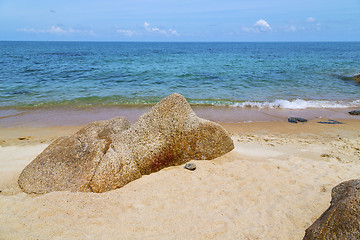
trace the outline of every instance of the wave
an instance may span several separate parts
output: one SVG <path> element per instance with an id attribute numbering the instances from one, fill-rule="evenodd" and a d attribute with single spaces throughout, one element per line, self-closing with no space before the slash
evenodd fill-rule
<path id="1" fill-rule="evenodd" d="M 337 101 L 315 100 L 308 100 L 298 99 L 290 101 L 288 100 L 280 99 L 275 101 L 267 102 L 252 102 L 246 101 L 248 102 L 235 103 L 229 106 L 231 107 L 250 108 L 258 108 L 281 109 L 297 109 L 318 108 L 345 108 L 360 107 L 360 100 L 348 101 L 349 102 L 343 101 Z"/>
<path id="2" fill-rule="evenodd" d="M 244 108 L 273 109 L 296 109 L 319 108 L 360 108 L 360 99 L 351 101 L 317 100 L 308 100 L 300 99 L 290 100 L 280 99 L 272 101 L 238 101 L 230 99 L 202 99 L 186 98 L 192 106 L 216 106 L 221 107 Z M 14 104 L 8 105 L 0 103 L 0 109 L 15 108 L 25 108 L 23 109 L 54 107 L 92 107 L 99 106 L 97 107 L 116 106 L 150 106 L 155 104 L 166 96 L 161 96 L 125 97 L 117 95 L 113 95 L 109 96 L 97 96 L 81 97 L 72 99 L 57 101 L 20 102 Z"/>

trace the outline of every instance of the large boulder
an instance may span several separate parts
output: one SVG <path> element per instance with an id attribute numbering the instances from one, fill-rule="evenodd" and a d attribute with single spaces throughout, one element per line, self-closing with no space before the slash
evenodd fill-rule
<path id="1" fill-rule="evenodd" d="M 360 179 L 355 180 L 346 181 L 341 183 L 332 189 L 332 199 L 330 203 L 330 207 L 307 229 L 303 240 L 319 240 L 340 239 L 345 240 L 360 239 Z"/>
<path id="2" fill-rule="evenodd" d="M 46 149 L 24 169 L 19 178 L 19 185 L 26 193 L 43 193 L 61 190 L 103 192 L 121 187 L 145 174 L 149 174 L 169 166 L 182 164 L 193 159 L 203 160 L 216 158 L 230 151 L 234 148 L 233 142 L 228 133 L 218 124 L 197 117 L 184 97 L 178 94 L 173 94 L 161 101 L 147 112 L 141 116 L 135 124 L 131 125 L 123 118 L 93 123 L 81 130 L 73 136 L 58 139 Z"/>
<path id="3" fill-rule="evenodd" d="M 125 118 L 120 117 L 109 120 L 95 122 L 85 127 L 70 137 L 62 137 L 56 140 L 50 145 L 28 165 L 24 169 L 21 174 L 18 181 L 20 187 L 27 193 L 45 193 L 53 191 L 60 191 L 62 190 L 87 192 L 92 190 L 89 184 L 103 156 L 107 151 L 112 141 L 123 131 L 130 127 L 130 123 Z"/>

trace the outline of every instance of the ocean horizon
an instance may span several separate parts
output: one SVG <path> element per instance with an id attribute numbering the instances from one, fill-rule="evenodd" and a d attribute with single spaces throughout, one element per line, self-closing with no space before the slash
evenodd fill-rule
<path id="1" fill-rule="evenodd" d="M 0 41 L 0 109 L 19 108 L 29 109 L 34 108 L 67 106 L 74 107 L 99 106 L 143 106 L 152 105 L 172 93 L 181 93 L 192 105 L 207 106 L 222 106 L 238 108 L 278 108 L 295 109 L 318 108 L 339 108 L 360 107 L 360 85 L 352 77 L 360 74 L 359 64 L 360 60 L 360 42 L 44 42 L 40 41 L 18 42 Z"/>

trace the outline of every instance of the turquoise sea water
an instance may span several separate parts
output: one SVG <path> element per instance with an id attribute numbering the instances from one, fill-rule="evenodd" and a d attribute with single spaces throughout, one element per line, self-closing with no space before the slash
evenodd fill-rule
<path id="1" fill-rule="evenodd" d="M 346 42 L 326 43 L 322 42 L 306 43 L 138 43 L 74 42 L 0 42 L 0 108 L 59 106 L 80 106 L 152 104 L 175 92 L 182 94 L 193 104 L 202 105 L 220 105 L 238 107 L 278 108 L 337 107 L 360 107 L 360 85 L 349 77 L 360 74 L 360 42 Z"/>

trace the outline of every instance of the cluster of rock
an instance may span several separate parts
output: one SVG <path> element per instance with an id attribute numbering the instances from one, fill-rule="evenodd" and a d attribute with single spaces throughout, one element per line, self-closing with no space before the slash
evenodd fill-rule
<path id="1" fill-rule="evenodd" d="M 341 183 L 332 189 L 330 206 L 306 231 L 304 238 L 304 240 L 314 240 L 343 239 L 345 240 L 360 239 L 360 179 L 356 179 L 354 180 L 346 181 Z"/>
<path id="2" fill-rule="evenodd" d="M 44 193 L 56 191 L 104 192 L 121 187 L 145 174 L 150 174 L 168 166 L 179 165 L 194 159 L 202 160 L 216 158 L 230 151 L 235 147 L 228 133 L 218 124 L 197 117 L 184 97 L 178 94 L 172 94 L 160 102 L 139 118 L 137 122 L 132 125 L 125 119 L 120 117 L 105 121 L 94 122 L 82 129 L 72 136 L 57 139 L 29 164 L 21 173 L 18 182 L 22 190 L 27 193 Z"/>

